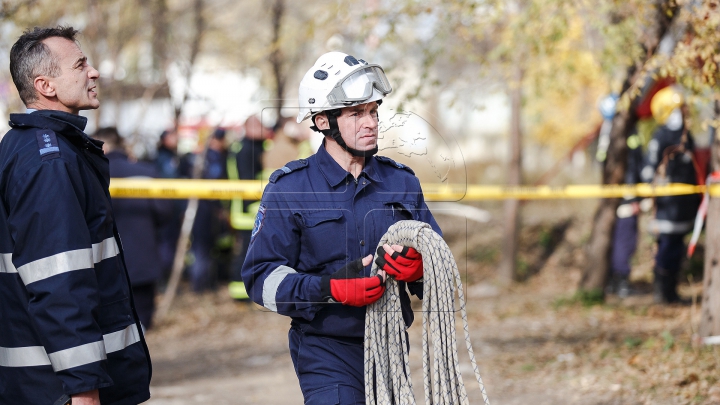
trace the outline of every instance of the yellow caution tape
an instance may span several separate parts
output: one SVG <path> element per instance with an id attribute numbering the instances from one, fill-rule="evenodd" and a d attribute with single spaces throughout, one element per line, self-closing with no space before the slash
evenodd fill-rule
<path id="1" fill-rule="evenodd" d="M 181 199 L 195 198 L 204 199 L 228 200 L 238 198 L 260 200 L 265 183 L 255 180 L 196 180 L 174 179 L 150 179 L 112 178 L 110 185 L 110 193 L 113 198 L 148 198 Z"/>
<path id="2" fill-rule="evenodd" d="M 469 201 L 515 199 L 525 200 L 544 199 L 610 198 L 631 197 L 647 197 L 705 193 L 707 187 L 684 184 L 671 184 L 660 186 L 654 186 L 649 184 L 627 185 L 572 185 L 555 187 L 551 186 L 521 186 L 515 187 L 451 184 L 422 184 L 425 199 L 429 201 L 453 201 L 462 200 Z M 237 198 L 257 200 L 261 198 L 266 182 L 257 180 L 204 180 L 112 178 L 110 186 L 111 195 L 116 198 L 150 198 L 183 199 L 193 198 L 226 200 Z M 720 196 L 720 184 L 712 184 L 709 192 L 713 196 Z"/>

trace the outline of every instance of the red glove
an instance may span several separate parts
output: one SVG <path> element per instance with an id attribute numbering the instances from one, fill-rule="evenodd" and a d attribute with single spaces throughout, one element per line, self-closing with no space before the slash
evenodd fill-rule
<path id="1" fill-rule="evenodd" d="M 397 281 L 413 282 L 423 277 L 423 267 L 422 256 L 415 248 L 404 246 L 401 252 L 393 251 L 393 254 L 388 254 L 383 246 L 377 248 L 377 257 L 375 262 L 381 270 L 383 270 L 389 275 L 395 277 Z"/>
<path id="2" fill-rule="evenodd" d="M 368 305 L 378 300 L 383 294 L 385 290 L 383 278 L 379 275 L 370 277 L 363 277 L 362 273 L 364 266 L 361 258 L 349 263 L 339 270 L 330 275 L 323 276 L 321 279 L 321 291 L 324 300 L 331 302 L 339 302 L 345 305 L 359 307 Z"/>

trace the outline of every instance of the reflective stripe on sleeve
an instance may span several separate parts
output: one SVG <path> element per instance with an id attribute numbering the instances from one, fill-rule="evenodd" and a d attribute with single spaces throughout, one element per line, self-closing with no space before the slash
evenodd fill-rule
<path id="1" fill-rule="evenodd" d="M 694 221 L 673 221 L 662 219 L 655 219 L 650 222 L 649 226 L 650 232 L 661 234 L 684 234 L 691 231 L 694 225 Z"/>
<path id="2" fill-rule="evenodd" d="M 106 353 L 111 353 L 123 350 L 131 345 L 140 341 L 140 333 L 135 323 L 122 330 L 104 335 L 103 340 L 59 351 L 48 355 L 43 346 L 36 346 L 13 348 L 0 347 L 0 367 L 21 367 L 44 366 L 52 364 L 54 371 L 59 371 L 99 361 L 106 359 Z"/>
<path id="3" fill-rule="evenodd" d="M 120 252 L 114 236 L 94 245 L 88 249 L 81 249 L 63 252 L 31 262 L 20 267 L 17 270 L 25 285 L 27 285 L 60 274 L 71 271 L 92 268 L 94 264 L 111 257 L 115 256 Z"/>
<path id="4" fill-rule="evenodd" d="M 12 262 L 12 256 L 11 252 L 6 254 L 0 254 L 0 273 L 17 273 L 17 269 L 15 267 Z"/>
<path id="5" fill-rule="evenodd" d="M 7 367 L 19 367 L 42 366 L 51 364 L 46 352 L 43 346 L 29 346 L 31 347 L 8 348 L 0 347 L 0 366 Z"/>
<path id="6" fill-rule="evenodd" d="M 106 352 L 111 353 L 122 350 L 131 345 L 140 341 L 140 334 L 137 328 L 136 324 L 132 324 L 122 330 L 104 335 L 103 338 Z"/>
<path id="7" fill-rule="evenodd" d="M 96 362 L 103 360 L 107 358 L 104 341 L 98 341 L 48 354 L 53 368 L 55 372 Z"/>
<path id="8" fill-rule="evenodd" d="M 266 279 L 263 285 L 263 292 L 262 297 L 264 306 L 274 312 L 277 312 L 276 295 L 280 284 L 288 274 L 298 273 L 295 270 L 287 266 L 278 266 Z"/>
<path id="9" fill-rule="evenodd" d="M 116 241 L 114 237 L 110 237 L 99 243 L 92 245 L 93 259 L 94 263 L 98 263 L 106 259 L 114 257 L 119 254 L 119 248 Z"/>

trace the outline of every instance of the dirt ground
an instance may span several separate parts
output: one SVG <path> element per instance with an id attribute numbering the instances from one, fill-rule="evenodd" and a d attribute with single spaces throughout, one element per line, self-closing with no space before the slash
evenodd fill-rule
<path id="1" fill-rule="evenodd" d="M 451 217 L 438 218 L 464 277 L 472 342 L 491 404 L 598 404 L 720 404 L 720 348 L 693 346 L 693 332 L 698 328 L 699 306 L 654 306 L 647 283 L 652 263 L 652 240 L 643 236 L 633 271 L 634 286 L 642 293 L 622 301 L 611 295 L 604 304 L 592 305 L 574 295 L 584 258 L 583 245 L 589 234 L 588 210 L 572 203 L 556 205 L 525 206 L 519 266 L 526 279 L 506 289 L 498 286 L 492 273 L 498 259 L 501 224 L 497 219 L 482 225 Z M 221 287 L 217 292 L 198 296 L 183 291 L 176 301 L 170 316 L 147 334 L 154 367 L 150 405 L 229 404 L 300 405 L 302 399 L 287 348 L 288 318 L 270 313 L 253 304 L 232 302 Z M 412 375 L 418 403 L 422 403 L 422 371 L 420 359 L 420 313 L 410 331 Z M 473 403 L 483 403 L 467 358 L 462 336 L 458 336 L 464 380 Z M 699 301 L 701 282 L 683 283 L 681 293 Z"/>

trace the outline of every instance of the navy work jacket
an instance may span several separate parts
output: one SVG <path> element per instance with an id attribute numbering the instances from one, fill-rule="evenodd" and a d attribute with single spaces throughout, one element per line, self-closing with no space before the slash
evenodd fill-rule
<path id="1" fill-rule="evenodd" d="M 685 153 L 678 153 L 673 150 L 681 145 L 684 129 L 672 130 L 662 124 L 656 129 L 648 146 L 647 166 L 643 169 L 645 181 L 653 181 L 659 166 L 664 165 L 665 178 L 659 180 L 673 183 L 698 184 L 697 175 L 692 158 L 692 154 L 695 148 L 693 136 L 688 132 L 686 136 Z M 655 198 L 655 218 L 650 225 L 650 229 L 662 234 L 685 234 L 692 230 L 701 199 L 700 194 L 690 194 L 675 196 L 663 196 Z"/>
<path id="2" fill-rule="evenodd" d="M 386 157 L 377 156 L 366 158 L 366 165 L 357 180 L 330 156 L 323 145 L 316 154 L 304 159 L 294 161 L 272 174 L 264 191 L 249 249 L 242 270 L 242 276 L 251 298 L 257 303 L 275 312 L 292 317 L 292 323 L 306 333 L 344 337 L 361 338 L 364 334 L 365 307 L 353 307 L 335 303 L 325 303 L 321 294 L 321 276 L 332 274 L 349 262 L 376 253 L 377 244 L 391 225 L 400 220 L 416 220 L 428 223 L 440 234 L 440 229 L 425 203 L 419 181 L 411 169 Z M 404 283 L 401 283 L 401 300 L 405 322 L 409 326 L 414 318 Z M 422 296 L 422 285 L 413 285 L 410 292 Z M 369 276 L 371 267 L 367 266 L 364 271 Z"/>
<path id="3" fill-rule="evenodd" d="M 135 405 L 148 399 L 151 370 L 150 358 L 134 307 L 108 190 L 109 181 L 108 162 L 101 149 L 102 142 L 92 140 L 83 133 L 86 122 L 84 117 L 57 111 L 42 110 L 27 114 L 11 114 L 10 120 L 11 129 L 0 142 L 0 404 L 47 405 L 64 404 L 71 394 L 99 389 L 102 405 Z"/>

